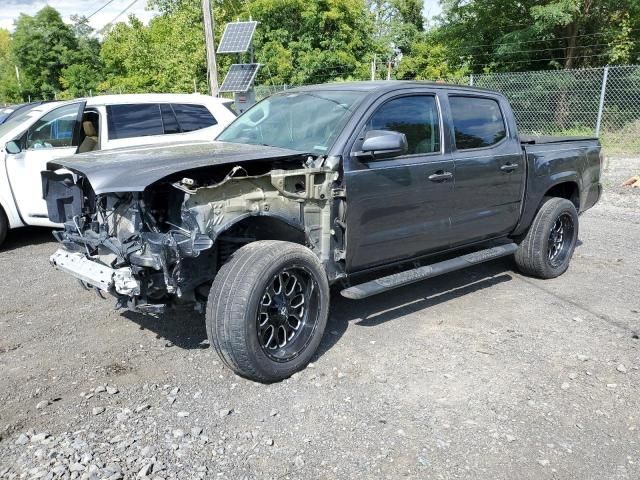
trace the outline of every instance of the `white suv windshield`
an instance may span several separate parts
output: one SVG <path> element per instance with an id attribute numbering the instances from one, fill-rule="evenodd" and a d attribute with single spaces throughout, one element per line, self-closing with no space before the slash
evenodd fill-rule
<path id="1" fill-rule="evenodd" d="M 223 132 L 218 136 L 217 140 L 228 142 L 266 145 L 290 149 L 308 153 L 322 154 L 326 153 L 361 99 L 365 96 L 365 92 L 347 91 L 305 91 L 277 94 L 266 99 L 256 105 L 236 120 Z"/>

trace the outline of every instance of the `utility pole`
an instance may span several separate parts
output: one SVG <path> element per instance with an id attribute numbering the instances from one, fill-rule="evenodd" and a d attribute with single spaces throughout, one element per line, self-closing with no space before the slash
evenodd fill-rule
<path id="1" fill-rule="evenodd" d="M 201 0 L 201 2 L 203 13 L 203 19 L 205 34 L 205 41 L 207 57 L 207 66 L 209 90 L 212 96 L 218 96 L 218 89 L 217 68 L 215 48 L 214 37 L 214 22 L 211 7 L 210 0 Z"/>
<path id="2" fill-rule="evenodd" d="M 374 55 L 373 60 L 371 64 L 371 81 L 373 81 L 375 80 L 376 72 L 376 55 Z"/>
<path id="3" fill-rule="evenodd" d="M 20 75 L 19 69 L 17 65 L 15 65 L 15 70 L 18 87 L 20 92 L 22 92 L 21 86 Z"/>

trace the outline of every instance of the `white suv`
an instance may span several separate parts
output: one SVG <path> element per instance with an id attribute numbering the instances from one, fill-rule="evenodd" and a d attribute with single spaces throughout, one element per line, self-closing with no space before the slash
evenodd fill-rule
<path id="1" fill-rule="evenodd" d="M 55 226 L 48 220 L 46 204 L 43 199 L 40 172 L 46 169 L 47 162 L 79 153 L 127 147 L 199 140 L 212 140 L 236 117 L 230 108 L 231 101 L 198 94 L 133 94 L 99 96 L 62 102 L 45 103 L 34 107 L 12 118 L 0 126 L 0 164 L 0 199 L 0 245 L 9 229 L 27 225 L 40 226 Z"/>

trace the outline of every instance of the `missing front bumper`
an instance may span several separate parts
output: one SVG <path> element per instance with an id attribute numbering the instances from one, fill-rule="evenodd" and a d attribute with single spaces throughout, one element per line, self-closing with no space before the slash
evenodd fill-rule
<path id="1" fill-rule="evenodd" d="M 78 252 L 70 252 L 59 248 L 50 258 L 50 262 L 55 268 L 68 274 L 78 279 L 91 286 L 110 293 L 114 291 L 121 295 L 132 296 L 140 295 L 140 282 L 134 278 L 131 268 L 126 267 L 117 269 L 113 269 L 98 262 L 90 259 L 85 254 Z"/>

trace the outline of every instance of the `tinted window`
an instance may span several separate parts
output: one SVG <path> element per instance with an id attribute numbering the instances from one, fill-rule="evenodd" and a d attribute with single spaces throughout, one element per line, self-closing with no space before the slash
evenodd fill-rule
<path id="1" fill-rule="evenodd" d="M 160 112 L 160 106 L 157 104 L 131 104 L 129 105 L 111 105 L 107 106 L 107 114 L 109 133 L 109 140 L 156 135 L 163 135 L 163 127 Z"/>
<path id="2" fill-rule="evenodd" d="M 26 133 L 26 148 L 31 149 L 35 149 L 77 146 L 77 137 L 74 143 L 74 131 L 77 123 L 79 108 L 79 104 L 73 104 L 55 109 L 45 115 L 33 124 Z"/>
<path id="3" fill-rule="evenodd" d="M 408 154 L 420 154 L 436 152 L 440 151 L 440 135 L 438 113 L 434 96 L 419 95 L 402 97 L 391 100 L 384 104 L 375 112 L 369 121 L 365 131 L 374 130 L 386 130 L 399 132 L 405 134 L 408 142 Z"/>
<path id="4" fill-rule="evenodd" d="M 209 110 L 204 105 L 188 104 L 172 104 L 172 106 L 179 124 L 182 132 L 188 132 L 212 126 L 217 124 L 217 122 Z"/>
<path id="5" fill-rule="evenodd" d="M 506 137 L 505 124 L 497 101 L 491 99 L 460 96 L 451 96 L 450 101 L 455 132 L 455 139 L 457 150 L 491 146 Z"/>
<path id="6" fill-rule="evenodd" d="M 177 121 L 173 111 L 171 105 L 167 104 L 160 104 L 161 111 L 163 124 L 165 134 L 170 134 L 179 133 L 180 129 Z"/>

